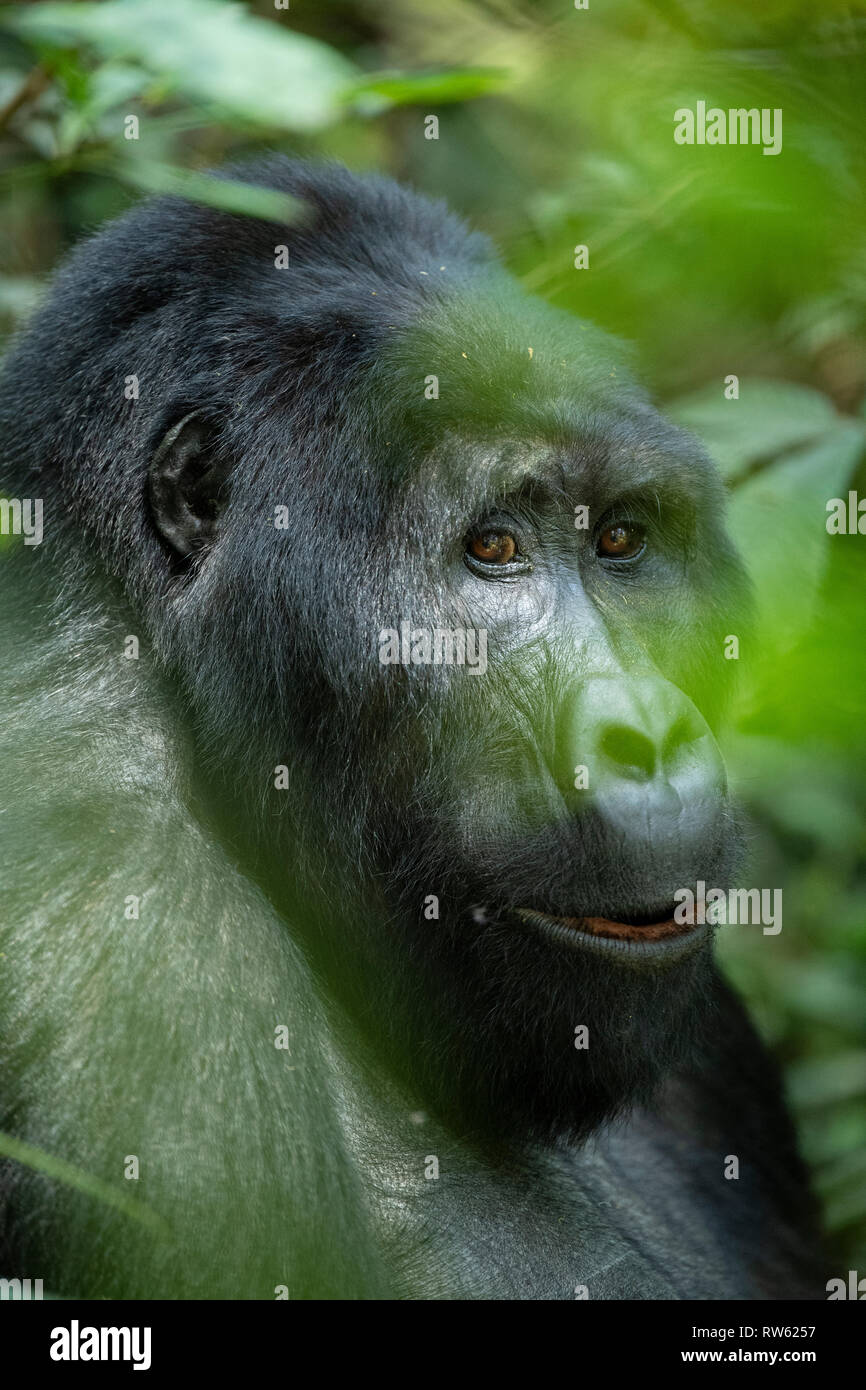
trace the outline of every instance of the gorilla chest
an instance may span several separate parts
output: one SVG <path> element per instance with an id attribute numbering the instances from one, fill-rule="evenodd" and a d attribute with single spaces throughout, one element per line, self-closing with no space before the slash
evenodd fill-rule
<path id="1" fill-rule="evenodd" d="M 370 1195 L 387 1265 L 396 1274 L 395 1296 L 414 1299 L 675 1299 L 755 1297 L 759 1293 L 750 1277 L 744 1253 L 728 1237 L 724 1210 L 704 1193 L 684 1192 L 680 1174 L 638 1129 L 594 1140 L 575 1151 L 524 1153 L 513 1161 L 485 1161 L 418 1115 L 397 1144 L 380 1144 L 365 1127 L 364 1160 L 373 1176 Z"/>

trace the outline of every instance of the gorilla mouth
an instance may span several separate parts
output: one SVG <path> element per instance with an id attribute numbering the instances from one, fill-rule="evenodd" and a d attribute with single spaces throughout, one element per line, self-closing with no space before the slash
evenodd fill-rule
<path id="1" fill-rule="evenodd" d="M 613 942 L 630 943 L 640 946 L 693 936 L 699 929 L 692 923 L 681 923 L 674 920 L 674 906 L 670 905 L 659 913 L 634 914 L 631 921 L 621 921 L 599 916 L 574 917 L 553 915 L 528 908 L 516 908 L 513 913 L 520 921 L 529 926 L 556 930 L 558 936 L 571 933 L 597 938 L 605 938 Z"/>

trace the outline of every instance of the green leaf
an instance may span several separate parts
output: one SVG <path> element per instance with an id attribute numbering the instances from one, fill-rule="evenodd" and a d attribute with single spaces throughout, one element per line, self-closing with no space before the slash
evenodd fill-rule
<path id="1" fill-rule="evenodd" d="M 802 450 L 786 456 L 747 479 L 735 492 L 731 506 L 731 526 L 755 583 L 758 602 L 758 641 L 769 661 L 793 648 L 812 623 L 819 587 L 829 559 L 829 544 L 844 544 L 846 538 L 830 537 L 826 529 L 828 499 L 844 494 L 863 454 L 866 432 L 859 423 L 838 418 L 836 424 Z"/>
<path id="2" fill-rule="evenodd" d="M 739 400 L 725 400 L 721 385 L 703 389 L 668 406 L 668 412 L 675 421 L 698 435 L 718 464 L 724 476 L 733 481 L 745 474 L 761 460 L 774 458 L 788 451 L 825 437 L 838 426 L 840 419 L 830 401 L 820 393 L 788 383 L 744 380 L 740 382 Z"/>
<path id="3" fill-rule="evenodd" d="M 345 97 L 350 100 L 372 96 L 382 98 L 382 105 L 393 105 L 425 103 L 451 103 L 469 100 L 501 89 L 509 80 L 509 71 L 497 68 L 467 68 L 436 71 L 408 72 L 398 71 L 377 73 L 361 78 L 346 90 Z"/>
<path id="4" fill-rule="evenodd" d="M 815 391 L 783 383 L 740 381 L 740 400 L 725 401 L 719 388 L 690 397 L 669 408 L 673 419 L 698 434 L 732 485 L 731 531 L 754 581 L 758 608 L 754 649 L 770 667 L 782 654 L 792 650 L 811 624 L 832 541 L 826 529 L 828 499 L 844 495 L 866 447 L 866 429 L 860 421 L 838 415 L 831 402 Z M 844 544 L 844 538 L 834 538 L 832 544 Z"/>
<path id="5" fill-rule="evenodd" d="M 2 23 L 34 43 L 88 44 L 105 57 L 135 63 L 162 78 L 170 79 L 175 88 L 192 98 L 212 103 L 251 121 L 292 130 L 317 130 L 336 118 L 340 111 L 342 92 L 357 74 L 355 67 L 324 43 L 255 17 L 240 5 L 219 0 L 108 0 L 104 3 L 49 3 L 3 12 Z"/>
<path id="6" fill-rule="evenodd" d="M 150 193 L 177 196 L 228 212 L 280 223 L 298 223 L 306 214 L 305 204 L 300 200 L 266 187 L 212 176 L 204 173 L 147 160 L 136 155 L 125 159 L 117 159 L 104 163 L 104 171 L 139 189 Z M 94 162 L 90 167 L 98 170 L 100 166 Z"/>
<path id="7" fill-rule="evenodd" d="M 138 1201 L 110 1184 L 43 1150 L 0 1131 L 0 1154 L 79 1191 L 117 1210 L 162 1237 L 168 1236 L 168 1228 L 162 1218 Z"/>
<path id="8" fill-rule="evenodd" d="M 100 122 L 107 113 L 119 107 L 128 108 L 129 103 L 137 99 L 153 82 L 152 76 L 140 68 L 120 63 L 105 63 L 93 72 L 86 99 L 62 111 L 59 128 L 59 149 L 64 153 L 71 153 L 90 135 L 98 132 Z"/>

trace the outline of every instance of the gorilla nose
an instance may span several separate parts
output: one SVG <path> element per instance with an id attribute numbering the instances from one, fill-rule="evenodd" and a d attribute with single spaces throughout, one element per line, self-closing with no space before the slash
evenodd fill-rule
<path id="1" fill-rule="evenodd" d="M 596 676 L 586 680 L 561 711 L 557 731 L 558 780 L 570 807 L 577 811 L 591 803 L 605 819 L 617 823 L 627 836 L 674 833 L 701 840 L 718 814 L 725 788 L 724 768 L 715 739 L 699 711 L 683 692 L 661 677 Z"/>

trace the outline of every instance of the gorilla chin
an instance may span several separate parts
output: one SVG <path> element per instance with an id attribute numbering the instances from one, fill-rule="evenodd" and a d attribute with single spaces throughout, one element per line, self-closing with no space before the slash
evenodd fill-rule
<path id="1" fill-rule="evenodd" d="M 574 825 L 560 827 L 521 846 L 505 841 L 494 856 L 488 844 L 472 869 L 452 856 L 450 873 L 439 872 L 454 911 L 443 911 L 440 922 L 418 920 L 416 877 L 413 910 L 403 901 L 412 923 L 411 958 L 423 981 L 400 1050 L 411 1056 L 411 1080 L 449 1116 L 481 1141 L 504 1139 L 580 1140 L 633 1105 L 650 1103 L 659 1084 L 702 1055 L 710 1035 L 716 979 L 711 925 L 681 925 L 674 920 L 673 892 L 699 880 L 731 884 L 742 856 L 742 836 L 732 806 L 724 804 L 712 847 L 691 869 L 659 863 L 644 846 L 635 844 L 629 859 L 641 869 L 612 877 L 620 894 L 623 880 L 629 883 L 628 907 L 618 908 L 588 870 L 576 888 Z M 582 820 L 583 863 L 613 862 L 609 842 L 599 857 L 599 841 L 606 838 L 601 820 Z M 595 850 L 585 858 L 587 839 Z"/>

